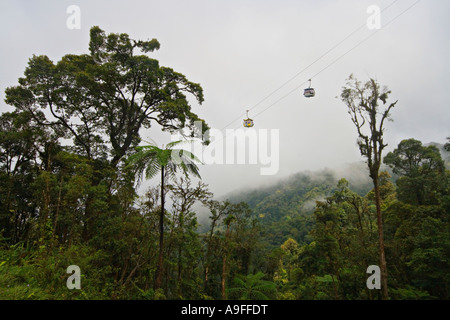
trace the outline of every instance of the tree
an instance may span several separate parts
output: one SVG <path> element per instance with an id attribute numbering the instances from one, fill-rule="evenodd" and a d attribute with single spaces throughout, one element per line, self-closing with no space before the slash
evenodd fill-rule
<path id="1" fill-rule="evenodd" d="M 159 230 L 160 234 L 159 243 L 159 254 L 156 281 L 155 282 L 155 290 L 160 288 L 161 284 L 163 269 L 163 253 L 164 231 L 165 197 L 165 181 L 166 177 L 174 179 L 179 168 L 185 175 L 192 174 L 200 178 L 199 169 L 196 164 L 200 161 L 191 153 L 182 149 L 173 149 L 183 141 L 176 141 L 170 143 L 163 149 L 154 145 L 140 146 L 135 148 L 136 152 L 128 157 L 126 168 L 132 169 L 138 178 L 138 183 L 141 179 L 144 172 L 146 179 L 152 179 L 159 171 L 161 175 L 161 210 L 159 222 Z"/>
<path id="2" fill-rule="evenodd" d="M 232 215 L 234 214 L 229 214 L 224 220 L 225 226 L 226 224 L 225 241 L 225 249 L 222 258 L 222 268 L 221 287 L 221 291 L 222 299 L 227 299 L 226 290 L 226 281 L 228 273 L 227 270 L 227 258 L 229 254 L 229 249 L 227 246 L 230 236 L 230 225 L 236 220 L 236 216 Z"/>
<path id="3" fill-rule="evenodd" d="M 106 188 L 108 200 L 115 199 L 121 184 L 123 159 L 141 142 L 141 130 L 158 125 L 165 131 L 189 129 L 187 134 L 197 135 L 197 131 L 207 131 L 207 124 L 202 124 L 201 129 L 193 123 L 201 120 L 192 110 L 188 95 L 192 95 L 200 105 L 204 100 L 201 84 L 191 82 L 183 75 L 170 68 L 161 66 L 158 61 L 147 55 L 159 49 L 160 45 L 156 39 L 145 41 L 131 39 L 126 33 L 117 34 L 113 33 L 107 34 L 97 26 L 90 28 L 89 53 L 77 55 L 68 53 L 55 63 L 45 55 L 33 55 L 29 60 L 23 77 L 19 78 L 17 85 L 9 87 L 5 90 L 5 102 L 15 107 L 15 111 L 27 114 L 36 128 L 46 132 L 51 141 L 72 140 L 61 148 L 86 160 L 93 165 L 94 174 L 90 176 L 90 190 Z M 94 225 L 103 225 L 97 215 L 107 213 L 120 214 L 124 209 L 110 201 L 106 204 L 106 208 L 96 209 L 97 198 L 94 192 L 89 191 L 84 199 L 85 205 L 83 216 L 84 240 L 89 240 L 94 234 Z M 50 181 L 52 174 L 48 158 L 43 161 L 44 169 L 42 173 L 44 191 L 41 211 L 51 213 Z M 47 141 L 40 142 L 40 147 L 45 148 Z M 65 177 L 57 183 L 62 187 Z"/>
<path id="4" fill-rule="evenodd" d="M 211 220 L 210 228 L 207 236 L 205 236 L 206 247 L 206 251 L 204 257 L 204 289 L 206 293 L 209 293 L 210 273 L 211 273 L 212 265 L 211 257 L 214 252 L 218 251 L 219 243 L 218 239 L 215 235 L 215 230 L 222 217 L 225 212 L 222 208 L 223 208 L 223 204 L 216 200 L 212 200 L 208 202 L 208 207 L 210 211 L 211 215 L 209 217 Z"/>
<path id="5" fill-rule="evenodd" d="M 197 223 L 196 214 L 193 210 L 193 206 L 199 202 L 205 206 L 211 201 L 213 194 L 207 189 L 207 185 L 199 181 L 197 186 L 193 186 L 189 177 L 181 178 L 166 187 L 171 193 L 171 200 L 172 204 L 175 245 L 178 247 L 177 254 L 177 276 L 175 277 L 179 295 L 181 298 L 182 294 L 183 284 L 187 282 L 189 275 L 193 273 L 188 271 L 188 269 L 194 269 L 198 261 L 199 251 L 198 234 L 196 233 Z"/>
<path id="6" fill-rule="evenodd" d="M 204 267 L 204 284 L 205 292 L 210 295 L 220 297 L 226 300 L 227 286 L 227 280 L 230 274 L 247 274 L 250 267 L 253 253 L 258 243 L 260 231 L 257 220 L 254 216 L 248 204 L 244 202 L 233 203 L 228 200 L 221 202 L 213 200 L 208 203 L 211 214 L 209 218 L 211 219 L 210 229 L 204 235 L 205 246 Z M 222 257 L 221 261 L 213 258 L 218 256 Z"/>
<path id="7" fill-rule="evenodd" d="M 280 258 L 279 267 L 280 270 L 279 275 L 285 275 L 288 277 L 285 279 L 281 277 L 277 276 L 284 281 L 290 281 L 293 277 L 293 271 L 297 269 L 298 267 L 299 250 L 299 246 L 297 242 L 292 238 L 288 238 L 280 247 L 283 254 L 284 255 Z"/>
<path id="8" fill-rule="evenodd" d="M 398 101 L 387 104 L 387 100 L 391 92 L 386 87 L 381 88 L 377 81 L 372 79 L 363 84 L 351 75 L 342 91 L 341 95 L 341 99 L 347 106 L 351 119 L 357 130 L 358 136 L 357 143 L 359 147 L 361 155 L 367 159 L 367 163 L 369 170 L 369 175 L 373 182 L 377 215 L 377 222 L 379 239 L 379 259 L 381 275 L 382 291 L 382 295 L 383 299 L 388 299 L 387 274 L 387 269 L 384 249 L 383 226 L 379 185 L 379 171 L 382 161 L 382 153 L 387 144 L 385 144 L 383 138 L 385 121 L 390 119 L 390 110 L 395 107 Z M 384 109 L 380 108 L 379 102 L 383 103 Z"/>
<path id="9" fill-rule="evenodd" d="M 200 104 L 204 101 L 203 90 L 199 84 L 191 82 L 183 75 L 170 68 L 160 66 L 158 61 L 144 54 L 159 50 L 160 44 L 156 39 L 145 41 L 131 39 L 126 33 L 106 35 L 97 25 L 90 29 L 89 54 L 74 55 L 68 54 L 55 64 L 45 55 L 30 57 L 24 78 L 19 78 L 19 85 L 7 88 L 5 101 L 19 110 L 29 112 L 35 121 L 51 129 L 59 135 L 73 140 L 73 147 L 77 153 L 88 158 L 105 158 L 109 156 L 110 164 L 115 168 L 130 149 L 140 144 L 140 128 L 150 128 L 155 121 L 164 130 L 170 131 L 188 127 L 193 133 L 196 129 L 193 122 L 202 120 L 193 112 L 185 94 L 192 94 Z M 204 125 L 202 131 L 209 129 Z"/>
<path id="10" fill-rule="evenodd" d="M 413 139 L 408 139 L 400 142 L 397 148 L 393 151 L 388 153 L 384 158 L 384 163 L 388 165 L 392 168 L 394 173 L 401 176 L 397 181 L 397 185 L 399 190 L 399 200 L 408 203 L 417 205 L 430 204 L 438 204 L 439 197 L 438 193 L 442 193 L 445 189 L 446 176 L 445 175 L 445 166 L 440 153 L 439 149 L 432 145 L 424 147 L 420 141 Z"/>
<path id="11" fill-rule="evenodd" d="M 234 286 L 228 289 L 228 293 L 234 298 L 241 300 L 266 300 L 273 299 L 276 295 L 277 292 L 275 283 L 263 279 L 265 275 L 261 272 L 254 274 L 249 274 L 245 276 L 239 275 L 234 278 Z"/>
<path id="12" fill-rule="evenodd" d="M 46 140 L 45 131 L 37 126 L 28 112 L 14 111 L 16 112 L 6 112 L 0 115 L 0 191 L 1 195 L 0 200 L 0 235 L 2 234 L 13 243 L 17 242 L 30 226 L 34 212 L 31 196 L 33 192 L 31 187 L 33 179 L 37 170 L 36 158 L 41 150 L 39 141 Z"/>

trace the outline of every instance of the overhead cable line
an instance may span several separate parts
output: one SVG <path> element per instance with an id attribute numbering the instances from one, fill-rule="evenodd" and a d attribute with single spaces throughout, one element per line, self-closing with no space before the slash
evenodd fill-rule
<path id="1" fill-rule="evenodd" d="M 352 51 L 358 47 L 378 33 L 381 29 L 377 29 L 368 36 L 363 39 L 347 51 L 334 60 L 318 72 L 316 73 L 307 80 L 303 82 L 298 86 L 281 97 L 261 111 L 254 116 L 253 118 L 260 115 L 277 104 L 284 99 L 296 91 L 307 83 L 312 79 L 316 77 L 336 63 Z M 351 36 L 363 27 L 359 27 L 343 40 L 329 50 L 293 77 L 286 82 L 247 111 L 247 112 L 254 108 L 261 103 L 266 100 L 271 96 L 278 91 L 283 87 L 294 79 L 308 68 L 314 64 L 326 55 Z M 408 11 L 418 4 L 422 0 L 418 0 L 393 18 L 384 25 L 386 27 Z M 236 119 L 231 122 L 225 127 L 222 130 L 226 128 L 230 125 L 240 119 L 241 121 L 242 115 Z M 395 1 L 381 11 L 385 10 L 399 0 L 395 0 Z M 228 134 L 227 135 L 219 140 L 223 140 Z M 218 141 L 214 141 L 213 144 Z"/>
<path id="2" fill-rule="evenodd" d="M 370 34 L 370 35 L 363 39 L 350 49 L 343 54 L 338 57 L 325 67 L 311 77 L 309 78 L 312 79 L 317 76 L 337 62 L 349 53 L 378 33 L 381 29 L 377 29 L 377 30 Z M 304 85 L 310 80 L 308 79 L 280 98 L 263 110 L 252 117 L 255 117 L 261 114 L 278 103 L 279 102 L 291 94 L 296 91 Z M 409 10 L 420 2 L 422 0 L 418 0 L 410 6 L 385 24 L 386 27 Z"/>
<path id="3" fill-rule="evenodd" d="M 289 79 L 265 97 L 247 110 L 250 111 L 258 106 L 284 87 L 291 82 L 300 75 L 327 55 L 359 31 L 368 25 L 364 23 L 349 34 L 339 42 L 333 46 L 304 68 Z M 400 0 L 394 0 L 393 2 L 381 10 L 377 15 L 378 17 L 382 12 L 386 10 Z M 224 129 L 233 123 L 241 119 L 242 115 L 227 124 L 222 130 Z"/>

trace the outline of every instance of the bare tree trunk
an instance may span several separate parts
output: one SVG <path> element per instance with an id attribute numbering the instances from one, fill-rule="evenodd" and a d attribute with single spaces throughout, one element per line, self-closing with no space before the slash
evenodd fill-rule
<path id="1" fill-rule="evenodd" d="M 58 197 L 55 215 L 54 220 L 53 233 L 53 237 L 56 238 L 57 231 L 57 227 L 59 212 L 61 204 L 62 191 L 63 179 L 63 174 L 61 174 L 61 177 L 59 186 Z"/>
<path id="2" fill-rule="evenodd" d="M 387 268 L 384 249 L 383 227 L 380 195 L 378 175 L 382 158 L 382 151 L 388 145 L 383 143 L 383 129 L 384 121 L 390 119 L 390 110 L 395 107 L 398 101 L 390 104 L 380 111 L 379 104 L 380 100 L 386 106 L 388 96 L 391 92 L 386 87 L 381 90 L 376 80 L 372 79 L 364 84 L 363 84 L 351 75 L 348 79 L 347 85 L 342 92 L 341 97 L 342 101 L 346 104 L 352 121 L 356 127 L 359 137 L 357 141 L 361 154 L 366 158 L 370 173 L 374 186 L 379 242 L 379 265 L 381 273 L 382 299 L 389 299 L 388 295 L 387 278 Z M 363 129 L 365 125 L 369 127 L 370 134 L 366 134 Z"/>
<path id="3" fill-rule="evenodd" d="M 165 206 L 164 199 L 164 166 L 162 166 L 161 171 L 161 209 L 159 227 L 160 231 L 159 244 L 159 253 L 157 271 L 157 275 L 154 287 L 157 291 L 161 286 L 163 266 L 163 253 L 164 227 L 163 222 L 164 224 L 164 204 Z"/>
<path id="4" fill-rule="evenodd" d="M 221 291 L 222 299 L 225 300 L 227 299 L 226 294 L 226 254 L 224 254 L 222 261 L 222 270 L 221 287 Z"/>
<path id="5" fill-rule="evenodd" d="M 226 247 L 225 248 L 224 253 L 222 261 L 222 272 L 221 285 L 221 289 L 222 299 L 225 300 L 227 299 L 226 290 L 226 279 L 227 275 L 226 268 L 227 257 L 228 251 Z M 230 225 L 228 222 L 225 238 L 225 246 L 227 245 L 229 236 Z"/>
<path id="6" fill-rule="evenodd" d="M 210 264 L 210 255 L 212 243 L 212 240 L 214 232 L 215 224 L 217 220 L 218 219 L 213 219 L 211 228 L 209 238 L 205 259 L 204 278 L 204 288 L 205 292 L 207 292 L 208 286 L 208 279 Z"/>
<path id="7" fill-rule="evenodd" d="M 374 177 L 373 180 L 374 185 L 375 199 L 377 215 L 378 236 L 379 240 L 379 258 L 381 277 L 382 300 L 388 300 L 389 298 L 388 294 L 387 277 L 387 268 L 385 256 L 384 245 L 383 223 L 382 218 L 381 205 L 380 194 L 379 190 L 378 177 Z"/>

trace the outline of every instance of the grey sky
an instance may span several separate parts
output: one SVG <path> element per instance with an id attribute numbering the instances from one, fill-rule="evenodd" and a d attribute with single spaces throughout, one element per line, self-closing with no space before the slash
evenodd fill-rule
<path id="1" fill-rule="evenodd" d="M 369 15 L 366 11 L 370 5 L 377 5 L 382 9 L 392 4 L 395 0 L 369 0 L 311 1 L 289 0 L 274 1 L 254 0 L 102 1 L 20 1 L 0 0 L 0 96 L 0 112 L 13 110 L 3 102 L 5 88 L 16 84 L 32 54 L 46 54 L 55 62 L 68 53 L 80 54 L 88 52 L 89 28 L 96 24 L 107 32 L 125 32 L 135 39 L 158 38 L 162 48 L 151 56 L 203 86 L 206 100 L 202 106 L 193 105 L 193 109 L 215 129 L 236 129 L 241 127 L 245 110 L 252 108 L 250 115 L 255 121 L 255 129 L 280 129 L 280 161 L 278 174 L 274 176 L 260 176 L 260 165 L 218 165 L 202 166 L 201 171 L 204 181 L 218 195 L 246 186 L 257 186 L 302 170 L 314 170 L 341 165 L 362 159 L 356 145 L 356 133 L 343 103 L 336 98 L 350 73 L 354 73 L 360 81 L 373 77 L 392 90 L 391 100 L 400 100 L 392 113 L 394 122 L 388 123 L 385 138 L 391 150 L 403 139 L 414 137 L 426 143 L 433 141 L 443 143 L 450 134 L 448 75 L 449 71 L 450 44 L 448 40 L 450 2 L 446 0 L 423 0 L 386 27 L 388 22 L 416 2 L 416 0 L 399 0 L 381 14 L 381 29 L 372 37 L 337 61 L 338 58 L 376 30 L 363 28 L 342 44 L 263 102 L 255 105 L 367 21 Z M 65 12 L 69 5 L 78 5 L 81 10 L 81 30 L 70 30 L 65 26 L 69 15 Z M 303 98 L 302 91 L 306 84 L 291 94 L 286 95 L 311 77 L 317 96 L 311 99 Z M 152 130 L 142 135 L 156 140 L 160 144 L 169 142 L 171 136 Z"/>

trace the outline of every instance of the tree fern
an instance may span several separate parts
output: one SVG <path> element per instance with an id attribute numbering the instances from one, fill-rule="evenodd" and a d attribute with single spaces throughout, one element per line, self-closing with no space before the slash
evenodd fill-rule
<path id="1" fill-rule="evenodd" d="M 175 141 L 167 144 L 165 148 L 158 148 L 154 143 L 144 146 L 139 146 L 135 148 L 136 152 L 132 154 L 127 158 L 125 168 L 132 171 L 137 178 L 137 184 L 141 182 L 144 175 L 146 179 L 151 179 L 161 172 L 161 202 L 160 225 L 159 262 L 158 260 L 157 278 L 155 282 L 155 290 L 159 289 L 162 277 L 163 257 L 163 227 L 165 210 L 164 205 L 165 194 L 164 190 L 165 186 L 165 178 L 174 179 L 179 168 L 186 176 L 192 174 L 200 178 L 199 169 L 196 163 L 202 163 L 190 151 L 173 148 L 184 141 Z"/>

